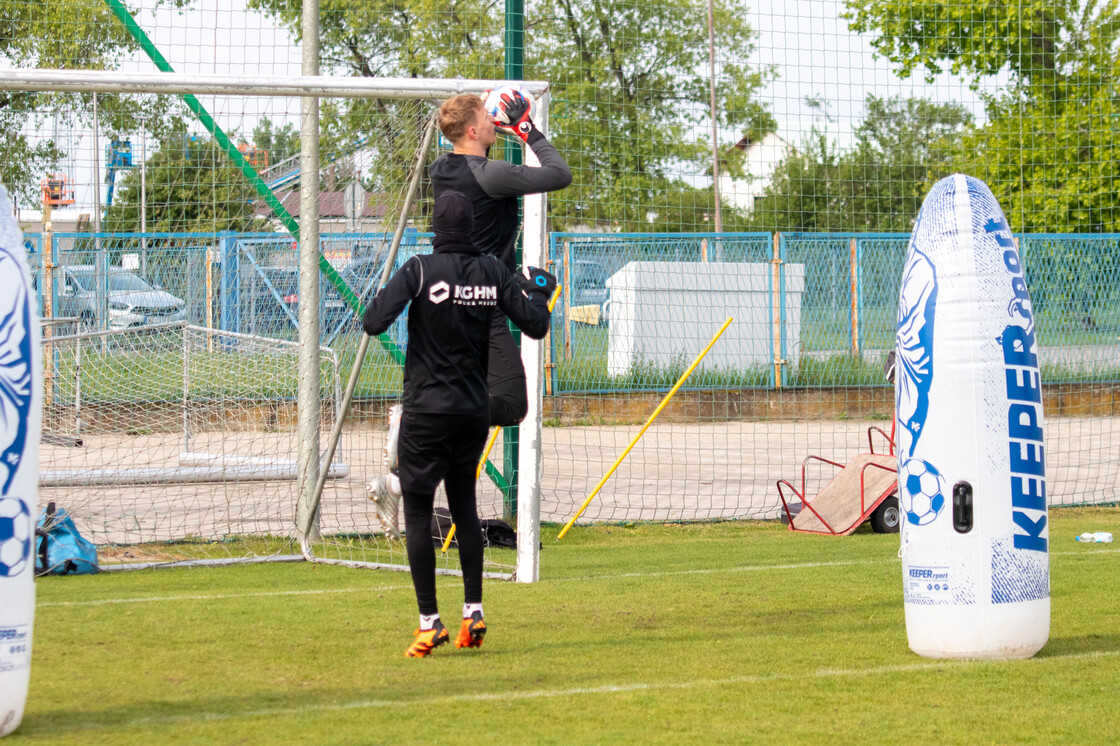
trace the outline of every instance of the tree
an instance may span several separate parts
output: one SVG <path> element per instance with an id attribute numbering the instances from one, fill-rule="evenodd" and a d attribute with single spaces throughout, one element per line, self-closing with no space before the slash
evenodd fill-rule
<path id="1" fill-rule="evenodd" d="M 163 140 L 146 164 L 145 183 L 146 224 L 148 232 L 202 232 L 267 230 L 267 220 L 257 215 L 256 193 L 240 171 L 234 167 L 224 150 L 213 139 L 188 135 L 182 130 Z M 119 194 L 103 219 L 103 230 L 109 232 L 136 232 L 140 230 L 141 178 L 140 168 L 134 168 L 122 181 Z"/>
<path id="2" fill-rule="evenodd" d="M 264 117 L 253 130 L 253 143 L 258 148 L 268 151 L 269 157 L 269 164 L 272 166 L 299 155 L 301 146 L 299 129 L 291 122 L 275 127 L 270 119 Z"/>
<path id="3" fill-rule="evenodd" d="M 1017 231 L 1120 231 L 1120 212 L 1116 207 L 1115 165 L 1120 159 L 1116 133 L 1120 124 L 1120 109 L 1115 102 L 1120 28 L 1120 4 L 1093 0 L 977 0 L 967 3 L 945 0 L 848 0 L 848 17 L 854 30 L 874 34 L 873 45 L 897 66 L 903 77 L 922 67 L 929 76 L 946 69 L 965 77 L 977 90 L 997 72 L 1010 76 L 1008 84 L 985 95 L 987 122 L 966 137 L 959 162 L 961 168 L 987 181 Z"/>
<path id="4" fill-rule="evenodd" d="M 1048 78 L 1058 74 L 1064 46 L 1063 35 L 1089 19 L 1077 16 L 1078 0 L 971 0 L 964 3 L 954 0 L 848 0 L 846 17 L 853 31 L 873 34 L 872 45 L 883 56 L 896 64 L 900 75 L 907 77 L 920 67 L 925 68 L 928 79 L 948 68 L 953 73 L 972 77 L 975 82 L 985 75 L 995 75 L 1006 68 L 1018 79 Z"/>
<path id="5" fill-rule="evenodd" d="M 552 127 L 557 145 L 568 158 L 576 175 L 573 185 L 552 203 L 553 218 L 560 222 L 611 225 L 626 230 L 643 229 L 649 207 L 666 193 L 678 191 L 677 174 L 710 175 L 711 155 L 707 53 L 707 3 L 697 0 L 666 0 L 656 3 L 582 3 L 558 0 L 556 16 L 533 21 L 528 51 L 527 76 L 551 80 L 554 86 Z M 746 21 L 740 4 L 719 0 L 714 3 L 716 40 L 720 58 L 717 92 L 719 125 L 724 131 L 772 130 L 776 123 L 757 98 L 761 89 L 774 75 L 769 67 L 750 68 L 747 61 L 755 49 L 755 33 Z M 711 189 L 696 190 L 708 199 L 698 211 L 680 215 L 672 230 L 705 230 L 703 215 L 715 211 Z"/>
<path id="6" fill-rule="evenodd" d="M 711 189 L 685 185 L 680 176 L 686 173 L 702 184 L 709 169 L 711 151 L 708 100 L 706 0 L 665 0 L 655 3 L 582 3 L 560 0 L 556 6 L 541 5 L 526 14 L 525 79 L 551 82 L 550 136 L 574 169 L 574 185 L 552 197 L 549 211 L 557 228 L 589 224 L 625 230 L 646 229 L 650 205 L 682 190 L 695 192 L 685 201 L 696 206 L 692 211 L 673 210 L 675 230 L 704 229 L 702 215 L 715 209 Z M 498 7 L 482 0 L 323 0 L 320 7 L 323 67 L 362 76 L 503 78 L 503 16 Z M 755 49 L 755 36 L 740 5 L 729 0 L 715 0 L 716 47 L 721 57 L 718 94 L 720 128 L 732 132 L 773 129 L 775 122 L 758 100 L 759 90 L 774 74 L 768 66 L 752 67 L 748 62 Z M 387 150 L 405 133 L 396 163 L 409 158 L 424 117 L 413 117 L 413 125 L 383 126 L 369 123 L 399 120 L 377 118 L 390 105 L 356 101 L 324 105 L 323 128 L 341 145 L 363 135 Z M 295 34 L 300 33 L 300 5 L 286 0 L 251 0 L 255 7 L 268 11 Z"/>
<path id="7" fill-rule="evenodd" d="M 855 130 L 855 144 L 851 150 L 841 153 L 829 139 L 826 131 L 815 126 L 802 146 L 790 154 L 778 167 L 751 220 L 757 229 L 777 230 L 885 232 L 910 230 L 929 186 L 950 172 L 961 150 L 960 138 L 971 126 L 971 115 L 959 105 L 934 103 L 924 99 L 880 98 L 870 95 L 865 118 Z"/>
<path id="8" fill-rule="evenodd" d="M 0 65 L 12 68 L 113 69 L 129 52 L 131 40 L 123 26 L 114 18 L 103 0 L 69 0 L 65 3 L 0 0 Z M 0 127 L 5 134 L 0 140 L 0 178 L 22 203 L 39 204 L 39 180 L 65 162 L 67 141 L 55 142 L 54 131 L 83 130 L 92 126 L 92 95 L 72 93 L 0 92 Z M 145 125 L 155 137 L 165 132 L 168 115 L 182 109 L 172 97 L 98 95 L 100 125 L 105 135 L 134 131 Z"/>

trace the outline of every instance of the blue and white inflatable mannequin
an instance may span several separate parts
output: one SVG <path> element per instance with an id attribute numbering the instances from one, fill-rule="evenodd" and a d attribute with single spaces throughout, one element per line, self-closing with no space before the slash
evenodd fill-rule
<path id="1" fill-rule="evenodd" d="M 24 246 L 7 192 L 0 186 L 0 600 L 0 711 L 0 737 L 13 731 L 20 725 L 27 695 L 30 670 L 32 624 L 34 609 L 34 528 L 38 479 L 38 451 L 41 421 L 41 357 L 38 320 L 35 311 Z"/>
<path id="2" fill-rule="evenodd" d="M 911 237 L 901 286 L 896 357 L 896 421 L 905 613 L 909 645 L 917 654 L 940 658 L 1025 658 L 1040 650 L 1049 636 L 1049 574 L 1042 401 L 1033 314 L 1018 250 L 1003 213 L 987 186 L 977 179 L 956 174 L 939 181 L 927 195 Z"/>

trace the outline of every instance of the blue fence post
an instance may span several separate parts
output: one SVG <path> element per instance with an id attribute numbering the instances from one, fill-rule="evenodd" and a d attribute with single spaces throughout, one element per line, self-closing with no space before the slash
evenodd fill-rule
<path id="1" fill-rule="evenodd" d="M 778 259 L 779 265 L 779 312 L 780 334 L 780 379 L 782 388 L 788 386 L 788 331 L 786 307 L 786 260 L 787 254 L 785 241 L 780 241 L 779 246 L 779 254 Z"/>
<path id="2" fill-rule="evenodd" d="M 28 253 L 28 261 L 35 276 L 35 288 L 37 313 L 41 319 L 43 313 L 43 294 L 45 290 L 44 256 L 43 247 L 43 238 L 42 234 L 25 233 L 24 237 L 25 247 Z"/>
<path id="3" fill-rule="evenodd" d="M 779 350 L 776 344 L 776 336 L 774 325 L 779 322 L 775 317 L 775 310 L 778 304 L 775 295 L 778 291 L 777 265 L 780 254 L 780 243 L 784 241 L 782 233 L 774 233 L 772 241 L 771 271 L 767 273 L 768 283 L 768 292 L 770 299 L 770 315 L 771 327 L 768 334 L 770 355 L 769 376 L 769 387 L 773 389 L 780 387 L 780 382 L 778 358 Z"/>
<path id="4" fill-rule="evenodd" d="M 227 230 L 220 233 L 219 244 L 219 257 L 221 265 L 220 286 L 220 314 L 219 327 L 221 331 L 240 332 L 239 274 L 239 250 L 236 234 Z"/>
<path id="5" fill-rule="evenodd" d="M 851 340 L 850 353 L 855 359 L 861 357 L 862 349 L 862 270 L 861 261 L 862 243 L 859 237 L 853 236 L 850 240 L 850 302 L 851 306 L 850 319 L 850 336 Z"/>

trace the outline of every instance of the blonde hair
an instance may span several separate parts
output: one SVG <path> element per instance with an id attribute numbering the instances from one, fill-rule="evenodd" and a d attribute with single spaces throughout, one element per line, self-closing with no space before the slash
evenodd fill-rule
<path id="1" fill-rule="evenodd" d="M 485 112 L 483 101 L 478 96 L 471 94 L 460 94 L 444 102 L 438 110 L 437 121 L 438 126 L 443 135 L 454 144 L 465 135 L 468 128 L 474 124 L 478 112 Z"/>

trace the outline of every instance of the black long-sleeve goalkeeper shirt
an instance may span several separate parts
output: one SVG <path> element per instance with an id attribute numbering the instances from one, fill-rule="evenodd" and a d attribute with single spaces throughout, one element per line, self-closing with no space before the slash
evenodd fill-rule
<path id="1" fill-rule="evenodd" d="M 526 335 L 541 340 L 548 331 L 550 315 L 544 293 L 533 292 L 526 296 L 510 271 L 494 257 L 485 255 L 470 239 L 469 204 L 463 195 L 450 192 L 438 198 L 433 215 L 433 254 L 411 257 L 368 305 L 363 316 L 363 329 L 372 336 L 385 331 L 411 301 L 408 317 L 409 340 L 406 355 L 402 403 L 406 411 L 421 413 L 470 414 L 490 411 L 487 375 L 491 321 L 496 309 L 501 309 Z"/>
<path id="2" fill-rule="evenodd" d="M 571 184 L 572 174 L 564 160 L 542 133 L 535 129 L 528 135 L 528 143 L 541 163 L 539 167 L 524 166 L 480 156 L 444 153 L 431 164 L 429 172 L 436 198 L 446 189 L 461 192 L 470 200 L 474 209 L 473 241 L 486 253 L 496 255 L 510 271 L 516 271 L 515 248 L 519 224 L 518 196 L 562 189 Z"/>

